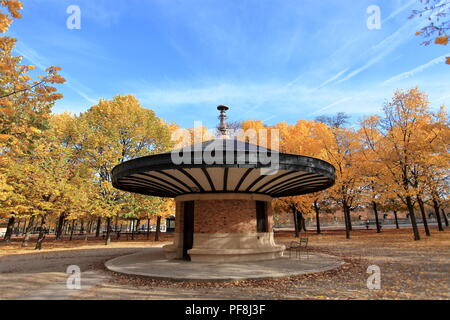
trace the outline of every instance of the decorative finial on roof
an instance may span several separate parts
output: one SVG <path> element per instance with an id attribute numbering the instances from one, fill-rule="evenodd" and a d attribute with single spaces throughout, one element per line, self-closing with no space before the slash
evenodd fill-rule
<path id="1" fill-rule="evenodd" d="M 222 138 L 226 138 L 228 137 L 227 132 L 227 127 L 226 118 L 227 120 L 226 111 L 230 109 L 227 106 L 221 105 L 216 108 L 220 111 L 219 119 L 220 121 L 218 129 L 220 132 Z"/>

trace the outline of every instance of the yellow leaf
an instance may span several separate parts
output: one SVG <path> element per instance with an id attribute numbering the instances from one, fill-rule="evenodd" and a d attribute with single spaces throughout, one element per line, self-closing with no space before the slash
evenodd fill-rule
<path id="1" fill-rule="evenodd" d="M 449 41 L 449 36 L 446 35 L 446 36 L 437 37 L 435 40 L 435 44 L 447 45 Z"/>
<path id="2" fill-rule="evenodd" d="M 30 127 L 29 130 L 30 132 L 38 134 L 41 133 L 41 130 L 38 129 L 34 127 Z"/>
<path id="3" fill-rule="evenodd" d="M 12 137 L 9 135 L 4 134 L 0 134 L 0 141 L 5 141 L 9 139 L 10 138 Z"/>

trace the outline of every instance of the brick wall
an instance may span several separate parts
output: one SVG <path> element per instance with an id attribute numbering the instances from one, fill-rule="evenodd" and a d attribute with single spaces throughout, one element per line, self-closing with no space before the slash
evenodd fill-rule
<path id="1" fill-rule="evenodd" d="M 256 232 L 256 202 L 253 200 L 197 200 L 195 203 L 195 212 L 194 227 L 195 233 L 247 233 Z"/>
<path id="2" fill-rule="evenodd" d="M 195 200 L 194 233 L 256 233 L 256 200 Z M 182 234 L 183 218 L 183 201 L 176 202 L 176 222 L 175 231 Z M 270 203 L 267 204 L 268 224 L 269 231 L 271 230 L 273 223 L 272 208 Z"/>

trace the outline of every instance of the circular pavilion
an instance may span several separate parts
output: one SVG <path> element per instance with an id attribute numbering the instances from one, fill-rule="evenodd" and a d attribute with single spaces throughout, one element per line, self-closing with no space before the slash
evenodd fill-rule
<path id="1" fill-rule="evenodd" d="M 314 158 L 277 152 L 257 145 L 229 138 L 227 134 L 225 111 L 229 109 L 224 106 L 218 106 L 221 113 L 219 129 L 222 135 L 217 139 L 197 144 L 167 153 L 148 156 L 128 161 L 115 167 L 112 172 L 114 187 L 120 190 L 147 195 L 175 198 L 176 204 L 175 239 L 173 244 L 163 247 L 167 259 L 182 259 L 203 262 L 229 262 L 265 260 L 280 257 L 285 249 L 284 245 L 277 245 L 274 240 L 272 228 L 273 224 L 271 203 L 274 198 L 300 195 L 320 191 L 332 186 L 335 180 L 335 169 L 330 163 Z"/>

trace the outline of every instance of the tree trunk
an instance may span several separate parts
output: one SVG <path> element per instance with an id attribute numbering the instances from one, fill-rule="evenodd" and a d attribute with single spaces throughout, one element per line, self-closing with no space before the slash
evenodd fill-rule
<path id="1" fill-rule="evenodd" d="M 63 240 L 64 235 L 67 234 L 67 230 L 68 220 L 66 219 L 64 219 L 61 232 L 61 237 Z"/>
<path id="2" fill-rule="evenodd" d="M 394 216 L 395 217 L 396 229 L 399 229 L 399 224 L 398 220 L 397 211 L 395 210 L 393 210 Z"/>
<path id="3" fill-rule="evenodd" d="M 344 214 L 345 229 L 346 233 L 346 239 L 350 239 L 350 234 L 349 221 L 347 215 L 348 215 L 348 211 L 346 203 L 345 202 L 343 206 Z"/>
<path id="4" fill-rule="evenodd" d="M 351 215 L 350 208 L 351 207 L 347 206 L 347 216 L 349 228 L 350 231 L 353 231 L 352 223 L 351 219 Z"/>
<path id="5" fill-rule="evenodd" d="M 410 217 L 411 222 L 414 236 L 414 240 L 416 241 L 420 240 L 420 236 L 414 212 L 414 207 L 412 203 L 412 200 L 410 196 L 407 196 L 406 199 L 408 210 Z"/>
<path id="6" fill-rule="evenodd" d="M 36 250 L 41 250 L 42 248 L 42 244 L 45 238 L 46 232 L 47 230 L 45 222 L 46 218 L 47 217 L 43 216 L 41 222 L 40 230 L 36 244 L 35 249 Z"/>
<path id="7" fill-rule="evenodd" d="M 433 199 L 433 203 L 436 216 L 436 217 L 438 224 L 438 230 L 440 231 L 444 231 L 440 215 L 440 211 L 439 204 L 437 200 Z"/>
<path id="8" fill-rule="evenodd" d="M 295 236 L 297 239 L 299 236 L 299 231 L 297 219 L 297 215 L 296 210 L 294 206 L 292 206 L 293 218 L 294 222 Z"/>
<path id="9" fill-rule="evenodd" d="M 136 222 L 135 231 L 137 232 L 140 230 L 138 230 L 140 223 L 141 219 L 137 219 Z"/>
<path id="10" fill-rule="evenodd" d="M 157 216 L 156 232 L 155 235 L 155 241 L 160 241 L 160 232 L 161 220 L 161 216 Z"/>
<path id="11" fill-rule="evenodd" d="M 89 229 L 89 222 L 87 222 L 86 225 L 85 234 L 84 241 L 86 242 L 88 241 Z"/>
<path id="12" fill-rule="evenodd" d="M 300 227 L 299 225 L 300 230 L 304 230 L 303 231 L 307 232 L 306 225 L 306 221 L 305 219 L 302 211 L 298 211 L 299 219 L 298 219 L 300 222 Z"/>
<path id="13" fill-rule="evenodd" d="M 300 234 L 301 236 L 301 232 L 304 230 L 303 221 L 303 217 L 302 212 L 296 209 L 297 220 L 298 228 Z"/>
<path id="14" fill-rule="evenodd" d="M 84 219 L 81 219 L 80 224 L 80 233 L 83 234 L 85 230 L 84 229 Z"/>
<path id="15" fill-rule="evenodd" d="M 96 238 L 99 238 L 100 234 L 101 222 L 101 217 L 98 217 L 96 229 Z"/>
<path id="16" fill-rule="evenodd" d="M 349 231 L 353 231 L 352 223 L 351 218 L 350 211 L 350 207 L 347 202 L 348 201 L 344 201 L 345 210 L 344 211 L 344 217 L 346 221 L 347 225 Z"/>
<path id="17" fill-rule="evenodd" d="M 6 232 L 3 239 L 4 242 L 9 243 L 11 241 L 11 237 L 13 233 L 13 229 L 15 221 L 15 217 L 10 217 L 8 221 L 7 228 Z"/>
<path id="18" fill-rule="evenodd" d="M 430 230 L 429 229 L 427 220 L 425 211 L 424 206 L 422 199 L 418 196 L 417 197 L 417 198 L 419 205 L 420 210 L 426 235 L 427 236 L 431 236 Z"/>
<path id="19" fill-rule="evenodd" d="M 130 223 L 131 223 L 131 228 L 130 226 L 131 230 L 131 239 L 134 240 L 135 224 L 135 219 L 132 219 Z"/>
<path id="20" fill-rule="evenodd" d="M 377 232 L 377 233 L 381 233 L 381 228 L 378 215 L 377 204 L 374 200 L 372 203 L 373 204 L 373 208 L 375 217 Z"/>
<path id="21" fill-rule="evenodd" d="M 449 227 L 449 222 L 447 217 L 445 213 L 445 210 L 444 209 L 440 209 L 442 210 L 442 215 L 443 215 L 446 226 Z"/>
<path id="22" fill-rule="evenodd" d="M 148 217 L 147 222 L 147 233 L 146 237 L 147 235 L 147 240 L 149 240 L 150 234 L 150 220 Z"/>
<path id="23" fill-rule="evenodd" d="M 24 225 L 22 229 L 22 232 L 21 232 L 23 236 L 25 234 L 27 227 L 27 222 L 28 222 L 26 218 L 24 224 Z"/>
<path id="24" fill-rule="evenodd" d="M 319 213 L 319 207 L 316 200 L 315 202 L 314 200 L 314 206 L 316 214 L 316 226 L 317 234 L 321 234 L 320 222 Z"/>
<path id="25" fill-rule="evenodd" d="M 64 212 L 60 214 L 57 227 L 56 230 L 55 240 L 60 240 L 62 235 L 63 225 L 65 220 L 66 214 L 65 212 Z"/>
<path id="26" fill-rule="evenodd" d="M 111 242 L 111 219 L 109 216 L 107 219 L 107 229 L 105 239 L 105 245 L 109 245 Z"/>
<path id="27" fill-rule="evenodd" d="M 24 238 L 22 242 L 22 247 L 27 247 L 28 245 L 29 240 L 31 235 L 31 231 L 33 230 L 35 217 L 34 215 L 30 217 L 28 225 L 25 231 Z"/>
<path id="28" fill-rule="evenodd" d="M 139 232 L 139 228 L 141 219 L 137 219 L 136 221 L 135 230 L 137 236 L 138 238 Z"/>
<path id="29" fill-rule="evenodd" d="M 72 241 L 73 237 L 74 230 L 76 225 L 75 222 L 75 220 L 73 220 L 72 223 L 71 231 L 69 240 Z"/>
<path id="30" fill-rule="evenodd" d="M 17 222 L 17 228 L 16 226 L 15 232 L 16 236 L 19 236 L 20 230 L 20 222 L 21 222 L 19 218 Z"/>

